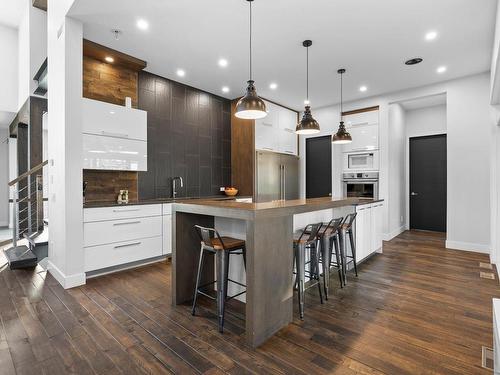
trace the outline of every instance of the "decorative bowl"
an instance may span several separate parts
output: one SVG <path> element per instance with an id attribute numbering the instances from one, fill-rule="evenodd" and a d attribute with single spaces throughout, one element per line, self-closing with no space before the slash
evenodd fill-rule
<path id="1" fill-rule="evenodd" d="M 225 194 L 228 196 L 236 196 L 238 192 L 238 189 L 232 188 L 226 188 L 225 190 Z"/>

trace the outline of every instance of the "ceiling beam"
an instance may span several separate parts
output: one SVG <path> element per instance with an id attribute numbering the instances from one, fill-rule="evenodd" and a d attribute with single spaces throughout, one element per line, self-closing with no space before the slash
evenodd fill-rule
<path id="1" fill-rule="evenodd" d="M 91 57 L 100 61 L 105 62 L 107 57 L 111 57 L 113 60 L 113 64 L 121 65 L 135 71 L 140 71 L 147 67 L 147 62 L 143 60 L 134 57 L 121 52 L 99 44 L 86 39 L 83 39 L 83 56 Z"/>

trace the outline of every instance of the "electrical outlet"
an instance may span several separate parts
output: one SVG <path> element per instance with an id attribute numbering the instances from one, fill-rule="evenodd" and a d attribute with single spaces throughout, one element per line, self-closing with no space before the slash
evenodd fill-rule
<path id="1" fill-rule="evenodd" d="M 225 187 L 220 187 L 220 192 L 224 192 L 225 191 Z"/>

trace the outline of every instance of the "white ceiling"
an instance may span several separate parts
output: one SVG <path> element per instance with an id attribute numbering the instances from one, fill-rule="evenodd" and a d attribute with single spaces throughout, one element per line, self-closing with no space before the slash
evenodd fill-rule
<path id="1" fill-rule="evenodd" d="M 446 105 L 446 95 L 444 92 L 443 94 L 433 95 L 414 99 L 401 102 L 398 104 L 401 104 L 405 110 L 413 110 L 423 108 L 436 106 L 441 105 Z"/>
<path id="2" fill-rule="evenodd" d="M 376 0 L 255 0 L 253 4 L 254 30 L 254 76 L 258 93 L 262 96 L 300 110 L 305 98 L 305 48 L 301 46 L 304 39 L 310 39 L 314 42 L 310 50 L 310 98 L 313 108 L 339 102 L 339 82 L 336 70 L 343 66 L 348 70 L 344 77 L 346 101 L 428 84 L 489 70 L 494 30 L 496 0 Z M 230 98 L 242 96 L 248 77 L 248 2 L 243 0 L 141 0 L 77 0 L 70 14 L 84 22 L 84 34 L 86 38 L 148 61 L 148 71 Z M 406 59 L 421 56 L 425 62 L 409 67 L 403 64 Z M 144 31 L 137 29 L 136 22 L 140 17 L 149 21 L 149 29 Z M 438 37 L 432 42 L 426 41 L 424 35 L 430 30 L 438 31 Z M 124 35 L 116 42 L 111 32 L 113 28 L 121 29 Z M 224 70 L 216 64 L 222 56 L 230 62 Z M 436 67 L 445 65 L 449 68 L 445 74 L 436 74 Z M 175 76 L 179 67 L 187 72 L 183 79 Z M 270 82 L 276 82 L 279 88 L 274 91 L 269 89 Z M 227 95 L 221 92 L 222 86 L 228 86 L 231 90 Z M 358 89 L 365 84 L 369 90 L 362 94 Z"/>
<path id="3" fill-rule="evenodd" d="M 23 7 L 25 6 L 26 2 L 25 0 L 0 0 L 0 24 L 11 27 L 17 28 L 19 25 L 23 11 Z"/>

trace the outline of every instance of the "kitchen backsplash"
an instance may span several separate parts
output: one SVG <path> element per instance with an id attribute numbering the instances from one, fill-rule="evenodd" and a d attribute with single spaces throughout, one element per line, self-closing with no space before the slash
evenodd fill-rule
<path id="1" fill-rule="evenodd" d="M 139 196 L 141 199 L 171 197 L 171 177 L 180 176 L 184 179 L 184 187 L 178 189 L 178 196 L 208 196 L 220 194 L 219 187 L 231 185 L 231 134 L 230 101 L 220 97 L 147 72 L 141 71 L 139 77 L 138 108 L 148 112 L 148 172 L 139 172 Z"/>
<path id="2" fill-rule="evenodd" d="M 124 189 L 129 190 L 129 200 L 133 201 L 138 199 L 138 193 L 137 172 L 119 171 L 86 170 L 85 170 L 83 170 L 83 181 L 88 183 L 85 193 L 86 202 L 99 202 L 116 201 L 119 191 Z"/>

